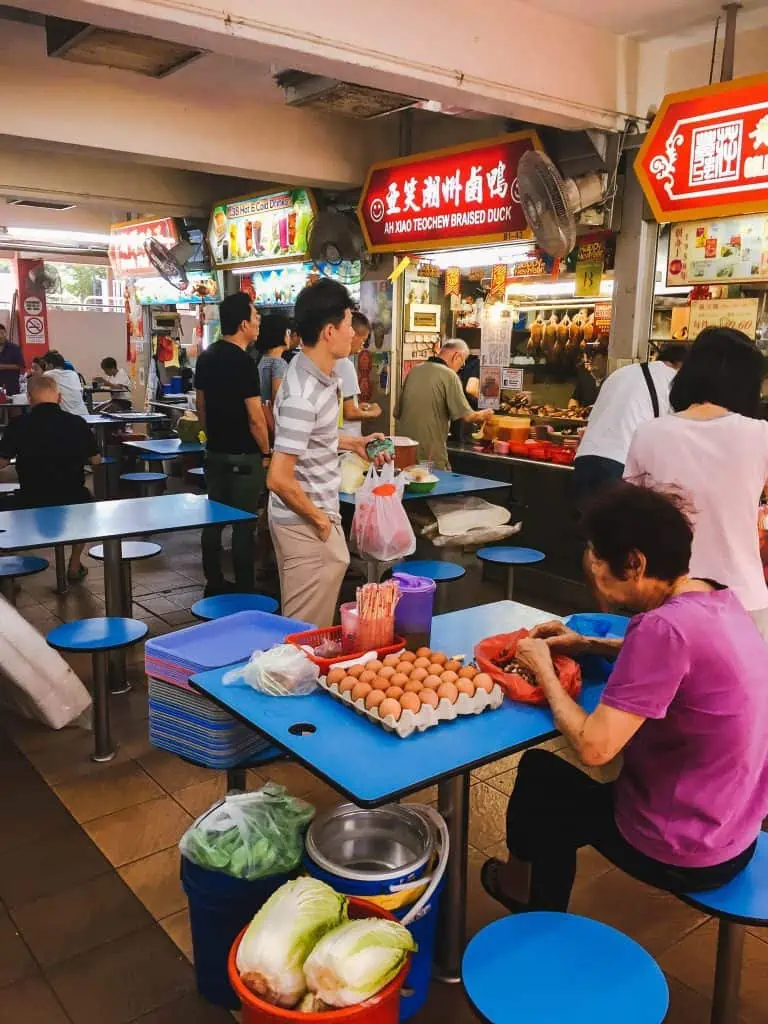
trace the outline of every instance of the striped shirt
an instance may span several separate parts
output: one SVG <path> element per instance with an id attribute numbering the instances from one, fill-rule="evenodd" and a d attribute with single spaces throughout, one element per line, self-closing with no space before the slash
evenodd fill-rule
<path id="1" fill-rule="evenodd" d="M 338 454 L 338 426 L 340 403 L 340 380 L 335 373 L 330 376 L 324 373 L 303 353 L 299 353 L 291 362 L 281 385 L 274 408 L 275 420 L 275 451 L 297 457 L 294 477 L 311 501 L 332 518 L 339 519 L 339 496 L 340 474 Z M 292 525 L 304 522 L 273 492 L 270 496 L 270 517 L 273 522 Z"/>

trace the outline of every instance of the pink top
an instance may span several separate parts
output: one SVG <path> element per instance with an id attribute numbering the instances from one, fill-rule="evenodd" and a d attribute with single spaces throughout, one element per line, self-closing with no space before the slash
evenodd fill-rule
<path id="1" fill-rule="evenodd" d="M 614 803 L 617 828 L 633 847 L 664 864 L 692 868 L 718 865 L 744 852 L 758 835 L 768 808 L 768 647 L 744 609 L 728 589 L 709 593 L 686 593 L 670 599 L 658 609 L 634 617 L 601 699 L 604 705 L 639 715 L 646 720 L 624 750 L 623 768 L 616 783 Z"/>
<path id="2" fill-rule="evenodd" d="M 768 422 L 730 413 L 711 420 L 693 420 L 680 415 L 667 416 L 640 426 L 634 436 L 625 466 L 625 479 L 682 493 L 693 505 L 694 539 L 690 571 L 692 576 L 716 581 L 732 589 L 748 611 L 757 611 L 768 607 L 768 592 L 759 551 L 757 516 L 760 497 L 768 476 Z"/>

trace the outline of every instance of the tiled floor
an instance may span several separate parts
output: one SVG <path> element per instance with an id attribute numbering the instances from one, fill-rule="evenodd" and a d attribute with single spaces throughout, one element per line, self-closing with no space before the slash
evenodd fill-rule
<path id="1" fill-rule="evenodd" d="M 202 1002 L 195 994 L 186 899 L 179 883 L 177 841 L 190 822 L 224 793 L 224 774 L 199 769 L 148 745 L 147 702 L 141 649 L 127 654 L 133 692 L 113 699 L 114 728 L 120 747 L 116 760 L 104 766 L 90 762 L 91 735 L 75 728 L 54 733 L 11 713 L 2 713 L 6 738 L 0 737 L 0 823 L 0 1024 L 207 1024 L 232 1018 Z M 703 915 L 624 876 L 590 849 L 583 852 L 571 910 L 611 923 L 644 945 L 667 971 L 671 993 L 670 1024 L 704 1024 L 708 1021 L 714 950 L 715 925 Z M 161 556 L 134 566 L 135 613 L 157 634 L 193 622 L 188 610 L 202 588 L 197 534 L 163 535 Z M 486 896 L 479 883 L 479 869 L 485 857 L 503 853 L 504 815 L 519 756 L 513 756 L 474 772 L 471 796 L 468 933 L 501 916 L 501 908 Z M 52 570 L 24 582 L 18 608 L 42 632 L 65 620 L 104 613 L 103 565 L 92 561 L 87 583 L 61 598 L 54 594 Z M 742 1024 L 764 1024 L 768 1017 L 768 931 L 753 930 L 747 937 L 742 992 Z M 251 787 L 270 777 L 324 809 L 339 800 L 333 790 L 294 764 L 280 763 L 250 776 Z M 461 1024 L 475 1019 L 458 988 L 435 985 L 427 1008 L 417 1017 L 417 1024 L 447 1020 Z M 497 597 L 474 581 L 451 593 L 454 602 L 475 603 Z M 91 669 L 87 658 L 72 658 L 73 668 L 88 683 Z M 433 802 L 432 789 L 418 796 Z"/>

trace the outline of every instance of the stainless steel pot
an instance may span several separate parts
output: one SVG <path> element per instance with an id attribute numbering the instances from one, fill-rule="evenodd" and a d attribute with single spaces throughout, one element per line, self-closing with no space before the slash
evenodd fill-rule
<path id="1" fill-rule="evenodd" d="M 347 802 L 315 819 L 307 832 L 306 847 L 308 857 L 323 870 L 343 878 L 372 883 L 405 881 L 423 871 L 432 856 L 435 844 L 434 828 L 418 811 L 406 805 L 391 804 L 374 810 L 365 810 Z"/>

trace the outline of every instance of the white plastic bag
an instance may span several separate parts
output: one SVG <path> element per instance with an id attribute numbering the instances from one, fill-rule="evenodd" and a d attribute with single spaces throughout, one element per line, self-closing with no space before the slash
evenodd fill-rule
<path id="1" fill-rule="evenodd" d="M 351 538 L 354 548 L 362 557 L 382 561 L 390 561 L 404 558 L 413 553 L 416 547 L 416 538 L 402 501 L 406 481 L 401 473 L 396 479 L 393 463 L 386 463 L 379 473 L 372 464 L 365 480 L 356 497 L 356 507 L 352 523 Z"/>
<path id="2" fill-rule="evenodd" d="M 301 649 L 289 644 L 275 646 L 267 652 L 255 651 L 246 665 L 226 673 L 222 680 L 225 685 L 242 682 L 267 695 L 284 697 L 308 695 L 316 689 L 320 671 L 318 665 L 311 661 Z"/>

